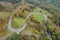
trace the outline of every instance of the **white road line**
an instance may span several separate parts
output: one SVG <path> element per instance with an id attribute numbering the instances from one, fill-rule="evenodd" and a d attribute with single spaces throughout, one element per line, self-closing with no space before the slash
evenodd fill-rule
<path id="1" fill-rule="evenodd" d="M 8 30 L 11 30 L 13 32 L 20 32 L 26 28 L 27 24 L 27 22 L 24 23 L 22 27 L 23 28 L 17 29 L 15 29 L 11 27 L 12 20 L 12 16 L 11 16 L 8 23 Z M 42 14 L 44 16 L 44 20 L 47 21 L 47 16 L 45 14 L 39 13 L 30 13 L 32 14 L 28 14 L 26 18 L 26 21 L 31 15 L 36 14 Z"/>
<path id="2" fill-rule="evenodd" d="M 23 25 L 22 28 L 18 29 L 13 29 L 11 26 L 12 20 L 12 16 L 11 16 L 8 23 L 8 30 L 11 30 L 13 32 L 20 32 L 26 28 L 27 24 L 26 21 Z"/>

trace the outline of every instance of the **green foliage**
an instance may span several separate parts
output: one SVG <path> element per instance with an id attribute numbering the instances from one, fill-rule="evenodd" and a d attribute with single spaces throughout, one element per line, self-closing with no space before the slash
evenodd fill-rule
<path id="1" fill-rule="evenodd" d="M 16 16 L 13 20 L 12 25 L 12 27 L 16 29 L 21 28 L 21 27 L 24 23 L 26 21 L 22 18 L 16 18 Z"/>
<path id="2" fill-rule="evenodd" d="M 3 11 L 5 8 L 1 3 L 0 6 L 0 11 Z"/>
<path id="3" fill-rule="evenodd" d="M 21 40 L 21 35 L 14 34 L 12 35 L 5 40 Z"/>
<path id="4" fill-rule="evenodd" d="M 40 40 L 50 40 L 51 38 L 47 36 L 50 36 L 46 34 L 48 33 L 42 31 L 40 34 L 39 39 Z"/>
<path id="5" fill-rule="evenodd" d="M 40 12 L 47 15 L 49 21 L 47 22 L 47 25 L 46 25 L 46 23 L 44 24 L 42 21 L 40 22 L 40 20 L 43 20 L 44 17 L 42 15 L 34 15 L 35 18 L 30 18 L 34 20 L 30 22 L 32 24 L 28 25 L 29 26 L 31 25 L 32 26 L 32 30 L 33 30 L 33 28 L 35 28 L 35 31 L 37 30 L 39 32 L 39 34 L 37 34 L 39 37 L 38 37 L 38 40 L 50 40 L 51 38 L 52 40 L 60 40 L 60 28 L 59 27 L 58 28 L 56 24 L 60 24 L 60 14 L 59 14 L 60 13 L 59 10 L 60 10 L 59 8 L 55 7 L 53 5 L 50 4 L 46 4 L 44 5 L 42 4 L 40 5 L 40 4 L 37 6 L 37 8 L 33 10 L 33 12 Z M 34 37 L 26 36 L 26 35 L 22 37 L 22 35 L 17 35 L 17 34 L 14 34 L 8 37 L 6 40 L 36 40 L 35 37 L 33 38 Z M 12 25 L 13 27 L 17 28 L 17 27 L 20 27 L 25 21 L 25 20 L 19 17 L 19 18 L 18 17 L 13 19 L 13 21 L 14 23 L 12 23 Z M 25 14 L 23 14 L 23 12 L 21 13 L 21 15 L 18 14 L 18 13 L 20 13 L 21 8 L 20 10 L 17 10 L 17 13 L 16 14 L 18 14 L 18 15 L 21 16 L 21 15 L 25 16 L 26 13 L 28 12 L 25 12 Z M 19 2 L 20 0 L 8 0 L 10 2 L 16 3 Z M 0 11 L 3 11 L 5 8 L 4 6 L 0 5 Z M 31 30 L 30 28 L 28 31 Z M 40 7 L 39 9 L 38 7 Z M 41 9 L 41 7 L 43 8 Z M 36 19 L 35 21 L 34 19 Z M 27 33 L 29 35 L 29 33 Z M 47 10 L 45 11 L 45 10 Z M 47 12 L 47 11 L 49 11 Z M 2 14 L 0 13 L 0 14 Z M 17 22 L 15 23 L 15 22 Z M 17 24 L 15 25 L 15 24 Z M 22 33 L 22 34 L 24 34 Z M 31 35 L 32 35 L 33 33 Z M 42 6 L 41 5 L 42 5 Z M 35 6 L 34 7 L 35 7 Z M 31 8 L 32 9 L 32 8 Z M 7 10 L 8 10 L 8 9 Z M 44 9 L 44 10 L 43 10 Z M 18 12 L 19 11 L 19 12 Z M 30 13 L 30 12 L 29 12 Z M 7 15 L 6 15 L 7 16 Z M 3 17 L 2 18 L 3 18 Z M 49 18 L 50 17 L 50 18 Z M 38 21 L 37 21 L 38 20 Z M 57 23 L 58 22 L 58 23 Z M 35 25 L 36 24 L 36 25 Z M 32 26 L 33 25 L 33 26 Z M 47 26 L 48 25 L 48 26 Z M 16 27 L 15 27 L 16 26 Z"/>
<path id="6" fill-rule="evenodd" d="M 17 3 L 21 0 L 8 0 L 8 1 L 13 3 Z"/>

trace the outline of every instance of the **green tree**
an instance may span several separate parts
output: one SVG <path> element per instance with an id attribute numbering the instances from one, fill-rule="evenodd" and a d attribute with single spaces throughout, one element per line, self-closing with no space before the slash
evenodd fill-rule
<path id="1" fill-rule="evenodd" d="M 13 3 L 17 3 L 21 0 L 8 0 L 8 1 Z"/>
<path id="2" fill-rule="evenodd" d="M 21 35 L 13 34 L 13 35 L 9 37 L 8 36 L 6 40 L 21 40 Z"/>

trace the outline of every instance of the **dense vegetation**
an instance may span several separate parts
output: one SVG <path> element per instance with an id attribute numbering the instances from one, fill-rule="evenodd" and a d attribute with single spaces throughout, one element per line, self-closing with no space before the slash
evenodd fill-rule
<path id="1" fill-rule="evenodd" d="M 33 2 L 31 1 L 36 2 L 41 2 L 51 4 L 55 5 L 59 7 L 60 7 L 60 0 L 26 0 L 24 1 L 28 1 Z M 1 1 L 7 1 L 13 3 L 17 3 L 22 1 L 20 0 L 0 0 Z"/>
<path id="2" fill-rule="evenodd" d="M 45 4 L 45 3 L 41 2 L 40 3 L 37 1 L 35 2 L 35 1 L 29 2 L 29 1 L 26 1 L 26 3 L 25 4 L 18 3 L 20 0 L 15 0 L 15 1 L 14 0 L 8 0 L 9 2 L 6 3 L 6 4 L 2 4 L 0 3 L 0 37 L 3 37 L 4 36 L 5 37 L 5 35 L 9 35 L 9 36 L 7 36 L 7 38 L 5 38 L 5 40 L 60 40 L 60 11 L 59 10 L 60 10 L 60 8 L 52 4 Z M 38 15 L 32 15 L 27 19 L 28 25 L 27 25 L 26 29 L 23 30 L 21 33 L 17 34 L 16 33 L 13 33 L 7 29 L 7 24 L 8 24 L 8 21 L 10 16 L 13 16 L 12 26 L 13 26 L 13 28 L 18 29 L 19 27 L 22 26 L 22 24 L 25 22 L 25 19 L 27 15 L 32 13 L 41 13 L 47 15 L 48 20 L 46 21 L 44 20 L 44 17 L 42 15 L 39 15 L 39 14 Z M 17 4 L 14 3 L 10 3 L 10 2 L 16 2 Z M 11 35 L 9 33 L 12 33 Z M 2 38 L 3 40 L 4 38 Z M 5 3 L 5 2 L 2 2 Z M 8 3 L 8 4 L 7 3 Z M 7 5 L 8 5 L 8 6 Z M 19 5 L 19 6 L 18 6 Z"/>

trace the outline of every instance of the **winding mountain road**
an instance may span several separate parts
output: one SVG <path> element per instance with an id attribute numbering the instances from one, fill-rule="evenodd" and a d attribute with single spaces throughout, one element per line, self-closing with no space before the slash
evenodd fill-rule
<path id="1" fill-rule="evenodd" d="M 27 22 L 24 23 L 22 27 L 23 28 L 18 29 L 15 29 L 11 27 L 12 19 L 12 15 L 9 19 L 8 26 L 8 30 L 12 31 L 13 32 L 17 32 L 18 33 L 25 29 L 27 26 Z M 38 14 L 42 14 L 44 16 L 44 20 L 47 21 L 47 16 L 45 14 L 39 13 L 31 13 L 27 15 L 25 20 L 27 20 L 31 15 Z"/>

